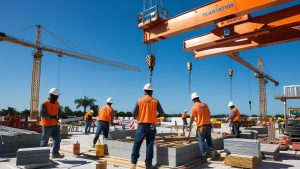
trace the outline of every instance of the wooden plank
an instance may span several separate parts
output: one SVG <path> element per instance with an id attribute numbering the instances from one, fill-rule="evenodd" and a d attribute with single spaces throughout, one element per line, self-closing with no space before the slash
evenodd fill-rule
<path id="1" fill-rule="evenodd" d="M 240 155 L 236 154 L 232 154 L 225 156 L 225 159 L 224 164 L 228 166 L 231 166 L 244 168 L 255 169 L 259 163 L 259 161 L 257 157 L 255 156 Z"/>
<path id="2" fill-rule="evenodd" d="M 107 161 L 108 164 L 119 165 L 119 166 L 128 167 L 132 165 L 130 161 L 130 160 L 125 159 L 111 156 L 107 156 L 100 159 Z M 183 165 L 174 167 L 161 165 L 162 166 L 158 166 L 157 169 L 191 169 L 203 163 L 205 162 L 200 160 L 195 160 L 193 161 L 192 161 Z M 137 168 L 141 168 L 144 169 L 145 167 L 145 163 L 143 162 L 138 162 L 137 164 Z"/>

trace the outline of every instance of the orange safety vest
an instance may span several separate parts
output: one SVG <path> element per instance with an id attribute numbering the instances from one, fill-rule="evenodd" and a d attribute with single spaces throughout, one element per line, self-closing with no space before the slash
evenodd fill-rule
<path id="1" fill-rule="evenodd" d="M 197 102 L 192 106 L 191 117 L 194 117 L 196 122 L 196 125 L 199 126 L 206 124 L 210 124 L 210 111 L 208 107 L 205 103 Z"/>
<path id="2" fill-rule="evenodd" d="M 138 113 L 138 123 L 156 123 L 157 121 L 157 108 L 158 100 L 148 95 L 147 95 L 144 97 L 139 99 L 138 102 L 138 108 L 139 106 Z"/>
<path id="3" fill-rule="evenodd" d="M 183 119 L 187 118 L 187 114 L 183 113 L 182 116 Z"/>
<path id="4" fill-rule="evenodd" d="M 48 114 L 50 116 L 57 116 L 59 112 L 60 106 L 60 104 L 56 101 L 53 105 L 53 102 L 52 104 L 48 98 L 43 104 L 47 105 L 46 106 L 46 114 Z M 56 126 L 58 124 L 58 120 L 56 119 L 47 119 L 43 117 L 41 117 L 41 122 L 39 123 L 43 126 Z"/>
<path id="5" fill-rule="evenodd" d="M 106 105 L 102 107 L 101 108 L 98 113 L 98 120 L 110 122 L 108 121 L 111 121 L 111 119 L 114 113 L 114 109 L 110 106 Z"/>
<path id="6" fill-rule="evenodd" d="M 239 110 L 237 108 L 233 108 L 232 111 L 233 113 L 234 111 L 234 114 L 232 118 L 232 121 L 235 122 L 240 122 L 241 120 L 241 118 Z"/>
<path id="7" fill-rule="evenodd" d="M 87 112 L 84 117 L 84 119 L 85 121 L 93 118 L 90 118 L 92 117 L 92 113 L 91 112 Z M 91 117 L 89 117 L 89 116 L 90 116 Z"/>

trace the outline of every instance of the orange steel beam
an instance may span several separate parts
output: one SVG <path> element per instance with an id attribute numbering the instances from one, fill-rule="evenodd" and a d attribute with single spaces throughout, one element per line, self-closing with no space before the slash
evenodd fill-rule
<path id="1" fill-rule="evenodd" d="M 215 46 L 211 48 L 197 51 L 199 50 L 194 51 L 194 57 L 197 58 L 205 58 L 218 55 L 224 54 L 228 54 L 238 52 L 245 50 L 267 46 L 294 41 L 300 40 L 300 30 L 294 29 L 290 27 L 290 28 L 279 29 L 275 30 L 268 34 L 255 37 L 244 41 L 236 42 L 231 42 Z"/>
<path id="2" fill-rule="evenodd" d="M 286 26 L 293 24 L 297 24 L 299 22 L 300 4 L 296 6 L 292 7 L 271 13 L 257 17 L 249 19 L 247 22 L 235 24 L 236 25 L 230 25 L 224 28 L 219 28 L 212 30 L 210 34 L 208 34 L 185 40 L 184 45 L 184 49 L 188 51 L 193 50 L 200 50 L 210 48 L 216 45 L 224 44 L 231 41 L 238 41 L 242 39 L 249 38 L 269 33 L 274 29 L 277 29 L 281 27 Z M 225 28 L 231 31 L 230 37 L 224 37 L 224 30 Z"/>
<path id="3" fill-rule="evenodd" d="M 179 15 L 145 29 L 144 30 L 144 43 L 148 44 L 159 41 L 163 39 L 200 28 L 206 26 L 216 23 L 228 17 L 241 16 L 255 12 L 274 6 L 293 1 L 294 0 L 219 0 L 209 4 L 199 7 Z"/>
<path id="4" fill-rule="evenodd" d="M 296 6 L 285 9 L 250 19 L 246 22 L 225 27 L 231 31 L 230 37 L 224 37 L 224 28 L 218 28 L 211 31 L 212 33 L 186 40 L 184 44 L 184 48 L 188 51 L 192 50 L 196 50 L 195 58 L 201 55 L 201 57 L 215 56 L 213 55 L 232 53 L 231 51 L 237 52 L 241 50 L 256 47 L 286 42 L 296 40 L 299 32 L 300 18 L 300 5 L 296 5 Z M 280 33 L 280 31 L 288 33 L 293 36 L 284 35 L 286 34 Z"/>

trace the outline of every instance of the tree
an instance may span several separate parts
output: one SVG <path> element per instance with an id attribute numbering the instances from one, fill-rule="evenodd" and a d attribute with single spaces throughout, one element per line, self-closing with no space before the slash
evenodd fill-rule
<path id="1" fill-rule="evenodd" d="M 81 107 L 85 108 L 84 109 L 84 113 L 86 113 L 86 108 L 89 107 L 96 105 L 94 104 L 96 101 L 95 99 L 87 97 L 88 96 L 84 96 L 84 98 L 79 98 L 74 100 L 74 103 L 77 105 L 76 108 L 77 109 Z"/>
<path id="2" fill-rule="evenodd" d="M 30 114 L 30 110 L 26 109 L 24 110 L 20 113 L 24 116 L 29 116 Z"/>

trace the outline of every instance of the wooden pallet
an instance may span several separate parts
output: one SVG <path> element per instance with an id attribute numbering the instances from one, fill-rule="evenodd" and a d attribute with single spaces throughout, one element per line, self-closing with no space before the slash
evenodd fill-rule
<path id="1" fill-rule="evenodd" d="M 100 159 L 107 161 L 108 164 L 111 164 L 117 166 L 130 167 L 132 165 L 130 161 L 131 160 L 116 157 L 110 156 L 106 156 Z M 183 165 L 174 167 L 161 165 L 162 166 L 157 166 L 157 169 L 189 169 L 194 168 L 194 167 L 203 163 L 204 163 L 204 161 L 196 160 Z M 137 165 L 137 169 L 142 169 L 146 168 L 144 162 L 138 162 Z"/>

